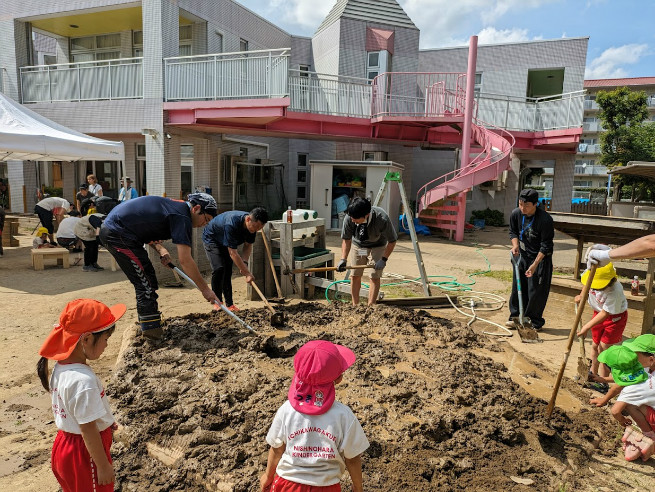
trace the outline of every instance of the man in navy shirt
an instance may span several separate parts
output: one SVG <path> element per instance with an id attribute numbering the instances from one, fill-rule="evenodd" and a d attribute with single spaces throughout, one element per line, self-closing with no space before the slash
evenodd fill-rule
<path id="1" fill-rule="evenodd" d="M 191 254 L 192 237 L 192 228 L 203 227 L 217 214 L 217 204 L 213 197 L 205 193 L 193 193 L 188 196 L 187 202 L 155 196 L 146 196 L 123 202 L 109 213 L 101 228 L 100 239 L 102 243 L 112 255 L 135 288 L 137 304 L 137 310 L 142 332 L 146 337 L 153 339 L 162 338 L 161 315 L 158 309 L 157 294 L 158 284 L 154 268 L 143 245 L 147 244 L 158 252 L 162 265 L 168 265 L 171 261 L 171 257 L 160 241 L 171 239 L 177 248 L 178 257 L 181 267 L 196 284 L 205 299 L 209 302 L 219 301 L 207 284 L 199 270 Z"/>
<path id="2" fill-rule="evenodd" d="M 212 289 L 221 301 L 225 303 L 233 312 L 238 310 L 233 301 L 231 277 L 232 273 L 232 265 L 236 264 L 241 274 L 245 276 L 248 283 L 252 282 L 254 278 L 247 264 L 257 232 L 261 230 L 268 220 L 268 213 L 264 208 L 258 207 L 249 212 L 237 211 L 224 212 L 213 219 L 204 230 L 203 235 L 204 246 L 212 269 Z M 237 249 L 240 244 L 244 244 L 242 255 L 238 253 Z"/>

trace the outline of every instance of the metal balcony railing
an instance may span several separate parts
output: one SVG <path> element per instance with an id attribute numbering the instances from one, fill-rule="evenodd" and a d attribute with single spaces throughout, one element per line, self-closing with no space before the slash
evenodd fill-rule
<path id="1" fill-rule="evenodd" d="M 599 132 L 604 130 L 601 123 L 598 121 L 595 121 L 591 122 L 583 122 L 583 131 L 588 132 Z"/>
<path id="2" fill-rule="evenodd" d="M 577 175 L 602 176 L 606 176 L 608 170 L 606 166 L 598 165 L 587 165 L 589 166 L 576 165 L 574 168 L 574 173 Z"/>
<path id="3" fill-rule="evenodd" d="M 584 102 L 584 109 L 587 110 L 597 110 L 601 108 L 599 106 L 595 99 L 593 100 L 589 99 L 585 99 Z"/>
<path id="4" fill-rule="evenodd" d="M 143 72 L 142 63 L 143 57 L 99 61 L 20 67 L 22 103 L 77 101 L 106 100 L 143 98 Z"/>
<path id="5" fill-rule="evenodd" d="M 332 75 L 296 70 L 289 70 L 288 82 L 290 101 L 289 110 L 303 112 L 367 118 L 371 118 L 371 86 L 367 79 Z"/>
<path id="6" fill-rule="evenodd" d="M 476 97 L 478 118 L 505 129 L 517 131 L 540 131 L 558 129 L 578 128 L 582 126 L 584 95 L 586 91 L 577 91 L 559 95 L 540 98 L 523 98 L 487 93 L 479 93 Z"/>
<path id="7" fill-rule="evenodd" d="M 464 113 L 466 80 L 466 74 L 449 72 L 445 73 L 395 72 L 379 74 L 372 82 L 372 117 L 394 116 L 415 117 L 433 117 Z"/>
<path id="8" fill-rule="evenodd" d="M 599 144 L 592 144 L 580 143 L 578 146 L 578 153 L 585 154 L 600 154 L 601 152 L 601 145 Z"/>
<path id="9" fill-rule="evenodd" d="M 165 101 L 243 99 L 284 97 L 288 95 L 287 83 L 290 48 L 277 49 L 165 58 Z"/>

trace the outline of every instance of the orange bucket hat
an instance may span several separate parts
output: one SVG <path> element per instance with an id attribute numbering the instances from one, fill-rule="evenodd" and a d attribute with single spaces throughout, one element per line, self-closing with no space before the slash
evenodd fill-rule
<path id="1" fill-rule="evenodd" d="M 73 351 L 81 336 L 87 333 L 99 333 L 113 326 L 117 320 L 121 318 L 127 309 L 124 304 L 116 304 L 110 308 L 101 302 L 91 299 L 77 299 L 68 303 L 60 315 L 59 322 L 55 325 L 40 349 L 39 354 L 48 359 L 59 361 L 68 358 Z"/>

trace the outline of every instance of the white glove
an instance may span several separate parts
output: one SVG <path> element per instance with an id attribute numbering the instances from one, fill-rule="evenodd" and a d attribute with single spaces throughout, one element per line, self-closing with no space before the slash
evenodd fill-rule
<path id="1" fill-rule="evenodd" d="M 585 255 L 585 260 L 587 263 L 587 268 L 590 269 L 592 265 L 598 265 L 598 267 L 603 267 L 607 265 L 610 261 L 610 254 L 611 248 L 606 245 L 602 244 L 594 244 L 593 246 L 589 247 Z"/>

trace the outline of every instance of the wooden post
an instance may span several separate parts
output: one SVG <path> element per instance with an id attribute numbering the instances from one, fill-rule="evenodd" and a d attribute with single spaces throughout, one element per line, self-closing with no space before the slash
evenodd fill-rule
<path id="1" fill-rule="evenodd" d="M 655 258 L 650 258 L 648 261 L 648 265 L 645 283 L 645 294 L 646 298 L 643 307 L 643 316 L 641 334 L 645 334 L 654 333 L 653 326 L 653 319 L 655 306 L 655 302 L 653 290 L 653 275 L 655 271 Z"/>
<path id="2" fill-rule="evenodd" d="M 574 277 L 575 281 L 580 279 L 580 266 L 582 259 L 582 252 L 584 244 L 584 237 L 578 238 L 576 260 L 574 268 Z"/>

